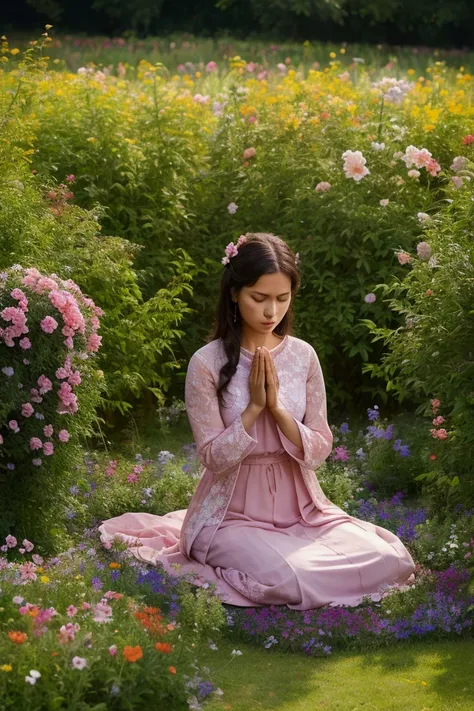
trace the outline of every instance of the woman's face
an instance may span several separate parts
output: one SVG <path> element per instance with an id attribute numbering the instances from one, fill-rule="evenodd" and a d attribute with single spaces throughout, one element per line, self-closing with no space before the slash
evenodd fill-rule
<path id="1" fill-rule="evenodd" d="M 251 286 L 243 286 L 235 299 L 246 329 L 260 334 L 271 333 L 282 320 L 289 308 L 291 299 L 291 281 L 289 276 L 280 272 L 263 275 Z"/>

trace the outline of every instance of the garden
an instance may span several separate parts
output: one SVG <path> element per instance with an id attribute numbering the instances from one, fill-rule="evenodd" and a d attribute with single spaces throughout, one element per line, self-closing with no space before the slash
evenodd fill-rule
<path id="1" fill-rule="evenodd" d="M 166 40 L 85 39 L 57 36 L 48 24 L 39 38 L 0 41 L 0 709 L 183 709 L 200 710 L 351 708 L 443 710 L 471 709 L 474 605 L 474 70 L 473 54 L 460 57 L 439 51 L 394 53 L 385 47 L 224 41 L 220 44 L 179 35 Z M 107 518 L 134 511 L 162 514 L 187 507 L 202 473 L 182 399 L 187 362 L 210 332 L 225 245 L 247 231 L 269 231 L 282 236 L 299 255 L 302 286 L 295 300 L 295 334 L 316 347 L 325 376 L 334 450 L 316 473 L 325 495 L 349 514 L 387 528 L 400 537 L 417 563 L 413 583 L 389 586 L 356 607 L 334 605 L 302 612 L 279 606 L 238 608 L 223 604 L 212 585 L 195 587 L 192 578 L 140 563 L 123 542 L 101 543 L 98 526 Z"/>

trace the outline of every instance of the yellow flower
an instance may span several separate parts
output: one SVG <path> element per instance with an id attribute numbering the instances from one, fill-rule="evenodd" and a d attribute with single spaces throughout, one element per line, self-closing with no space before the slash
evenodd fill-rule
<path id="1" fill-rule="evenodd" d="M 10 53 L 13 55 L 17 55 L 20 51 L 20 49 L 16 48 L 14 48 L 10 50 Z"/>
<path id="2" fill-rule="evenodd" d="M 340 53 L 344 55 L 346 53 L 346 49 L 344 48 L 340 48 Z"/>
<path id="3" fill-rule="evenodd" d="M 337 58 L 335 57 L 337 56 L 335 52 L 330 52 L 330 55 L 329 55 L 331 59 Z"/>
<path id="4" fill-rule="evenodd" d="M 46 575 L 44 575 L 40 577 L 40 581 L 44 584 L 46 584 L 50 582 L 50 578 Z"/>
<path id="5" fill-rule="evenodd" d="M 44 571 L 44 568 L 42 566 L 38 566 L 38 569 L 37 567 L 36 572 L 41 573 L 45 572 Z"/>
<path id="6" fill-rule="evenodd" d="M 200 78 L 201 76 L 201 72 L 197 71 L 195 74 L 196 78 Z"/>
<path id="7" fill-rule="evenodd" d="M 12 666 L 11 664 L 5 664 L 0 666 L 0 670 L 6 672 L 11 672 L 13 667 Z"/>
<path id="8" fill-rule="evenodd" d="M 81 580 L 83 576 L 79 574 L 75 576 L 76 581 L 77 580 Z"/>
<path id="9" fill-rule="evenodd" d="M 414 69 L 410 68 L 411 69 L 408 69 L 407 73 L 410 77 L 411 76 L 415 75 L 416 71 Z"/>

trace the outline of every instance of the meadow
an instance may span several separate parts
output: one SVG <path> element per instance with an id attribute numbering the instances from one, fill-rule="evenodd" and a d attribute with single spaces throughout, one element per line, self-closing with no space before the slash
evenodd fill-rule
<path id="1" fill-rule="evenodd" d="M 0 103 L 0 708 L 71 709 L 210 709 L 343 707 L 370 708 L 468 709 L 472 693 L 468 676 L 474 614 L 474 424 L 473 357 L 474 79 L 471 56 L 379 48 L 284 45 L 174 37 L 142 41 L 51 37 L 49 26 L 39 40 L 1 38 Z M 240 609 L 222 605 L 212 587 L 196 590 L 191 581 L 141 564 L 124 544 L 102 545 L 96 528 L 102 520 L 130 510 L 160 514 L 187 507 L 202 470 L 186 417 L 182 389 L 187 360 L 209 331 L 225 245 L 248 230 L 280 233 L 299 254 L 303 286 L 295 302 L 295 334 L 315 345 L 324 368 L 335 448 L 316 474 L 326 495 L 350 514 L 388 528 L 401 538 L 418 564 L 412 585 L 391 586 L 354 609 L 336 605 L 299 613 L 280 607 Z"/>

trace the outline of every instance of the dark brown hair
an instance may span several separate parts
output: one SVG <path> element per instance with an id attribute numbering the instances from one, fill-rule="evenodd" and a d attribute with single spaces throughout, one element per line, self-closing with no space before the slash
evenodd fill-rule
<path id="1" fill-rule="evenodd" d="M 300 277 L 295 254 L 281 237 L 268 233 L 246 233 L 247 241 L 238 248 L 238 254 L 230 259 L 223 269 L 215 320 L 207 342 L 221 338 L 228 360 L 220 370 L 217 391 L 219 403 L 223 406 L 223 392 L 235 373 L 239 362 L 242 331 L 242 320 L 238 307 L 232 299 L 232 295 L 236 296 L 242 287 L 254 285 L 262 275 L 280 272 L 289 276 L 291 283 L 291 300 L 289 309 L 274 331 L 279 336 L 291 335 L 293 323 L 293 298 L 300 285 Z M 234 324 L 234 307 L 237 312 L 237 319 Z"/>

